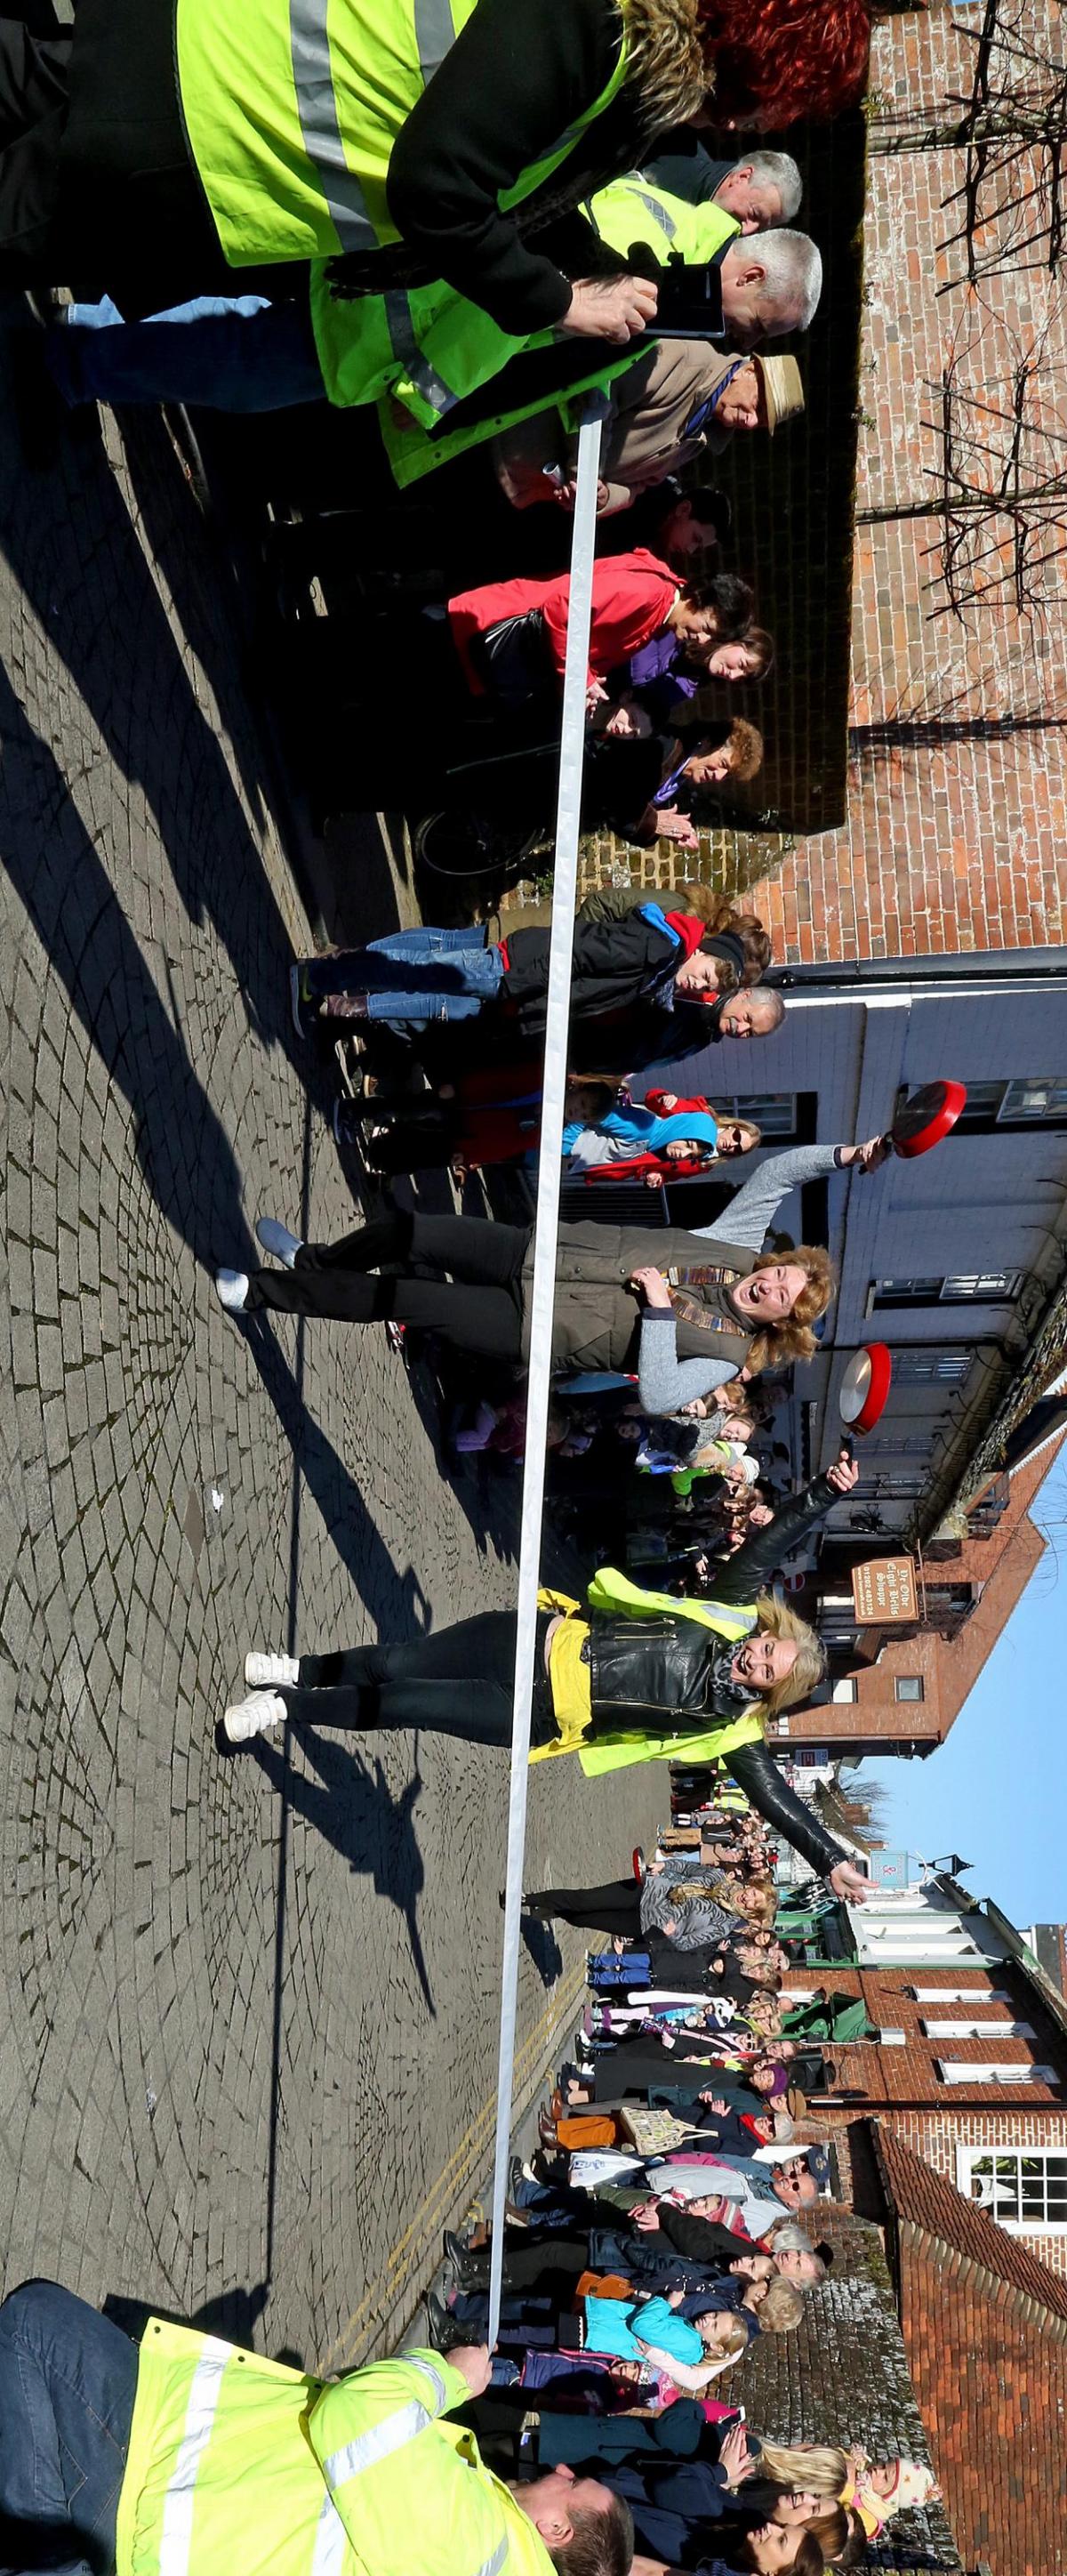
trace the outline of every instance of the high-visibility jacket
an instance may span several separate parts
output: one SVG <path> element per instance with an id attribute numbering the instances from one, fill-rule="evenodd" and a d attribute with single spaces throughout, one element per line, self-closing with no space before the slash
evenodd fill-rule
<path id="1" fill-rule="evenodd" d="M 651 245 L 661 263 L 674 254 L 687 265 L 705 265 L 740 232 L 739 220 L 712 200 L 693 205 L 654 185 L 644 174 L 630 174 L 609 183 L 584 204 L 583 211 L 599 235 L 625 259 L 634 243 Z"/>
<path id="2" fill-rule="evenodd" d="M 673 1734 L 643 1734 L 640 1730 L 599 1728 L 594 1742 L 585 1742 L 573 1727 L 561 1732 L 560 1739 L 531 1751 L 530 1763 L 576 1749 L 585 1775 L 592 1777 L 640 1762 L 658 1760 L 704 1762 L 727 1755 L 735 1747 L 760 1740 L 764 1733 L 764 1713 L 757 1703 L 735 1718 L 716 1721 L 697 1732 L 684 1728 Z M 587 1597 L 592 1611 L 632 1620 L 661 1615 L 692 1620 L 728 1642 L 738 1642 L 754 1630 L 758 1615 L 756 1604 L 728 1604 L 707 1600 L 697 1601 L 662 1595 L 637 1586 L 615 1568 L 603 1569 L 590 1584 Z M 541 1594 L 542 1606 L 577 1611 L 564 1594 Z"/>
<path id="3" fill-rule="evenodd" d="M 328 400 L 341 407 L 354 406 L 393 397 L 425 431 L 433 431 L 455 406 L 490 380 L 519 352 L 551 346 L 557 335 L 551 327 L 524 338 L 506 333 L 480 308 L 440 280 L 424 287 L 356 298 L 335 297 L 331 292 L 328 261 L 312 266 L 309 307 Z M 636 241 L 645 243 L 661 258 L 669 245 L 691 264 L 706 264 L 739 229 L 736 219 L 713 204 L 694 208 L 637 178 L 624 178 L 597 192 L 585 210 L 601 237 L 625 258 Z"/>
<path id="4" fill-rule="evenodd" d="M 387 205 L 386 184 L 394 141 L 471 14 L 477 0 L 177 0 L 176 33 L 178 83 L 188 140 L 226 258 L 233 266 L 369 251 L 399 238 Z M 625 33 L 609 80 L 583 113 L 497 199 L 508 210 L 532 195 L 567 157 L 578 137 L 610 103 L 623 83 L 626 67 Z"/>
<path id="5" fill-rule="evenodd" d="M 482 2462 L 472 2435 L 439 2419 L 469 2399 L 467 2384 L 436 2351 L 410 2352 L 326 2384 L 201 2333 L 151 2319 L 140 2348 L 136 2402 L 117 2515 L 116 2576 L 550 2576 L 551 2562 L 531 2522 Z"/>

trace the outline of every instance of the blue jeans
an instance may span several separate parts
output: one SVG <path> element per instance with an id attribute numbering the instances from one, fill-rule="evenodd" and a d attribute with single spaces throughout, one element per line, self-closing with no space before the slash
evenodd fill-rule
<path id="1" fill-rule="evenodd" d="M 8 2568 L 63 2570 L 65 2576 L 109 2576 L 114 2567 L 117 2504 L 125 2467 L 138 2375 L 137 2349 L 127 2336 L 72 2293 L 48 2281 L 30 2281 L 15 2291 L 0 2305 L 0 2559 Z"/>
<path id="2" fill-rule="evenodd" d="M 48 333 L 45 352 L 52 376 L 65 401 L 72 406 L 96 400 L 115 405 L 173 402 L 249 414 L 327 399 L 306 299 L 270 304 L 255 296 L 231 299 L 206 297 L 128 325 L 109 298 L 97 306 L 72 306 L 74 318 Z"/>
<path id="3" fill-rule="evenodd" d="M 363 949 L 342 951 L 337 957 L 306 960 L 301 972 L 301 984 L 315 1003 L 332 994 L 365 994 L 368 1018 L 422 1026 L 471 1018 L 499 994 L 504 971 L 498 948 L 488 945 L 484 924 L 450 929 L 419 927 L 375 941 Z"/>

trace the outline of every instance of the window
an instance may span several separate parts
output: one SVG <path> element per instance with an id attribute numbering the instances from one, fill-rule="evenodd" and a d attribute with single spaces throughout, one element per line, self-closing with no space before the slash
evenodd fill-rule
<path id="1" fill-rule="evenodd" d="M 914 1276 L 890 1278 L 872 1281 L 868 1297 L 868 1313 L 897 1308 L 924 1308 L 938 1303 L 949 1304 L 969 1302 L 992 1303 L 1011 1302 L 1018 1296 L 1023 1276 L 1019 1271 L 990 1271 L 983 1273 L 924 1277 Z"/>
<path id="2" fill-rule="evenodd" d="M 924 2018 L 921 2025 L 924 2034 L 929 2037 L 971 2040 L 987 2036 L 1032 2041 L 1035 2035 L 1032 2025 L 1026 2022 L 978 2020 L 945 2020 Z"/>
<path id="3" fill-rule="evenodd" d="M 961 1385 L 969 1373 L 973 1354 L 969 1351 L 914 1348 L 894 1351 L 892 1361 L 895 1387 L 933 1383 Z"/>
<path id="4" fill-rule="evenodd" d="M 795 1749 L 794 1759 L 798 1768 L 822 1768 L 829 1764 L 830 1756 L 828 1747 L 808 1744 L 802 1744 Z"/>
<path id="5" fill-rule="evenodd" d="M 1059 2089 L 1059 2076 L 1053 2067 L 1029 2062 L 980 2064 L 941 2060 L 937 2062 L 940 2079 L 948 2085 L 968 2085 L 974 2087 L 999 2085 L 1018 2086 L 1038 2081 L 1051 2089 Z"/>
<path id="6" fill-rule="evenodd" d="M 894 1680 L 894 1695 L 897 1702 L 915 1703 L 924 1701 L 924 1680 L 918 1676 L 897 1676 Z"/>
<path id="7" fill-rule="evenodd" d="M 997 2148 L 960 2147 L 956 2153 L 956 2184 L 961 2193 L 981 2207 L 1011 2233 L 1067 2231 L 1067 2153 L 1055 2149 Z"/>
<path id="8" fill-rule="evenodd" d="M 800 1102 L 806 1096 L 793 1094 L 762 1094 L 753 1092 L 717 1098 L 716 1106 L 724 1110 L 728 1116 L 749 1119 L 760 1125 L 765 1141 L 798 1141 L 798 1129 L 801 1123 Z"/>
<path id="9" fill-rule="evenodd" d="M 973 1987 L 962 1989 L 939 1985 L 935 1986 L 916 1986 L 905 1989 L 913 2001 L 946 2003 L 953 2002 L 1010 2005 L 1012 1999 L 1006 1991 L 1000 1990 L 979 1991 Z"/>
<path id="10" fill-rule="evenodd" d="M 856 1703 L 858 1696 L 858 1683 L 854 1678 L 847 1677 L 834 1681 L 830 1695 L 833 1703 L 838 1704 Z"/>
<path id="11" fill-rule="evenodd" d="M 876 2035 L 879 2044 L 886 2046 L 904 2046 L 906 2042 L 906 2035 L 904 2029 L 892 2028 L 881 2028 Z"/>
<path id="12" fill-rule="evenodd" d="M 1067 1079 L 1060 1077 L 1020 1079 L 1007 1083 L 998 1116 L 998 1123 L 1012 1120 L 1049 1122 L 1067 1120 Z"/>
<path id="13" fill-rule="evenodd" d="M 868 1443 L 871 1453 L 876 1456 L 876 1461 L 885 1456 L 926 1455 L 936 1434 L 932 1431 L 922 1436 L 909 1438 L 885 1437 Z"/>

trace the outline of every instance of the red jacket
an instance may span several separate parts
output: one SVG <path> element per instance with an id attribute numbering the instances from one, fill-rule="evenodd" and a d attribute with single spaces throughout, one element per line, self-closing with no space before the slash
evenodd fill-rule
<path id="1" fill-rule="evenodd" d="M 627 554 L 596 559 L 593 572 L 589 675 L 602 677 L 646 643 L 662 628 L 681 587 L 678 577 L 646 549 L 640 547 Z M 564 670 L 569 599 L 569 573 L 545 581 L 522 578 L 485 585 L 454 596 L 448 603 L 451 631 L 472 693 L 484 695 L 484 686 L 469 658 L 469 641 L 506 619 L 539 610 L 552 661 L 561 682 Z"/>

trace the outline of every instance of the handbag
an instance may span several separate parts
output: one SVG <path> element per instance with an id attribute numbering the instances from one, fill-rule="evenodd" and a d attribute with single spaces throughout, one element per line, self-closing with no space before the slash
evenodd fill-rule
<path id="1" fill-rule="evenodd" d="M 617 2114 L 620 2127 L 642 2158 L 661 2156 L 690 2143 L 697 2133 L 693 2124 L 685 2121 L 669 2110 L 627 2102 Z"/>

